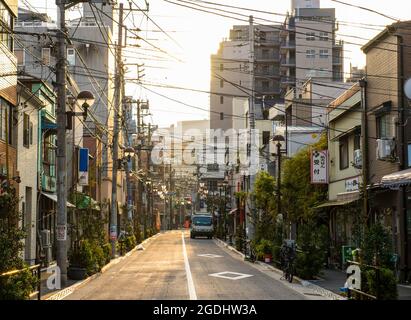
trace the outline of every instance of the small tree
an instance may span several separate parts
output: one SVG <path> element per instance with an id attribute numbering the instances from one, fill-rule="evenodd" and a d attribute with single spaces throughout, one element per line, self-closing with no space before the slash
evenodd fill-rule
<path id="1" fill-rule="evenodd" d="M 12 187 L 5 187 L 0 195 L 0 274 L 17 269 L 24 269 L 26 265 L 21 257 L 21 253 L 24 248 L 23 240 L 26 235 L 24 231 L 19 225 L 20 217 L 18 210 L 18 198 L 16 194 L 16 190 Z M 33 292 L 37 284 L 37 278 L 32 275 L 30 271 L 26 270 L 12 276 L 4 276 L 0 277 L 0 300 L 17 300 L 28 299 L 31 292 Z"/>

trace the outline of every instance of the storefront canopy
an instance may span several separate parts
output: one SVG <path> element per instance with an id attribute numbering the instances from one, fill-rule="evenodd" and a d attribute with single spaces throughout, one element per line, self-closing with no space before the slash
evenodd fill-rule
<path id="1" fill-rule="evenodd" d="M 398 189 L 401 186 L 403 186 L 411 184 L 411 169 L 406 169 L 408 170 L 405 170 L 394 173 L 384 176 L 383 177 L 381 181 L 382 186 L 388 188 L 394 189 Z"/>
<path id="2" fill-rule="evenodd" d="M 48 198 L 57 203 L 57 195 L 55 194 L 48 193 L 42 192 L 42 196 L 43 195 Z M 67 207 L 71 208 L 75 208 L 76 206 L 71 203 L 67 201 Z"/>
<path id="3" fill-rule="evenodd" d="M 355 201 L 358 201 L 354 199 L 349 199 L 351 200 L 332 201 L 327 202 L 322 204 L 315 207 L 313 208 L 317 209 L 331 207 L 338 206 L 342 206 L 350 204 Z"/>

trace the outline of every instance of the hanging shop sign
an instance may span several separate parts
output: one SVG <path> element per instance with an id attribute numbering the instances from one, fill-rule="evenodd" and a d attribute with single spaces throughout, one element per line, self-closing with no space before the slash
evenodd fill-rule
<path id="1" fill-rule="evenodd" d="M 78 182 L 80 186 L 88 186 L 89 182 L 89 149 L 87 148 L 80 148 L 79 151 L 79 164 L 78 166 L 79 170 L 78 172 L 79 182 Z"/>
<path id="2" fill-rule="evenodd" d="M 328 150 L 324 150 L 320 151 L 314 149 L 311 153 L 311 183 L 314 184 L 328 184 Z"/>

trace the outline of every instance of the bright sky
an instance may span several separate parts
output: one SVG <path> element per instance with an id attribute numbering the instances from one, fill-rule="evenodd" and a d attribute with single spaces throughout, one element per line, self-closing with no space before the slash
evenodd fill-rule
<path id="1" fill-rule="evenodd" d="M 161 32 L 149 32 L 158 29 L 140 13 L 134 13 L 134 22 L 141 30 L 150 30 L 141 32 L 141 36 L 147 39 L 151 43 L 184 61 L 178 62 L 169 56 L 159 52 L 136 49 L 135 56 L 140 58 L 139 62 L 146 63 L 144 81 L 164 85 L 178 86 L 209 91 L 210 73 L 210 55 L 216 52 L 220 41 L 228 36 L 231 25 L 247 23 L 194 10 L 168 3 L 163 0 L 149 0 L 150 6 L 149 16 L 179 44 L 181 48 Z M 337 3 L 330 0 L 321 0 L 321 8 L 336 8 L 336 15 L 340 23 L 339 37 L 349 43 L 365 44 L 367 41 L 360 38 L 370 39 L 377 34 L 382 27 L 372 25 L 385 25 L 390 24 L 394 21 L 376 14 Z M 133 85 L 129 85 L 126 92 L 136 98 L 149 99 L 153 115 L 152 119 L 153 123 L 163 127 L 182 120 L 204 119 L 208 118 L 208 112 L 174 102 Z M 402 0 L 342 0 L 344 2 L 370 8 L 390 16 L 404 20 L 411 19 L 411 2 Z M 291 0 L 208 0 L 213 2 L 284 14 L 291 9 Z M 151 90 L 171 98 L 199 108 L 209 109 L 209 95 L 205 93 L 196 93 L 184 90 L 168 89 L 149 86 Z M 360 45 L 345 44 L 345 72 L 349 71 L 350 62 L 355 66 L 364 66 L 365 59 L 360 50 Z M 55 0 L 25 0 L 41 11 L 48 9 L 50 16 L 55 17 Z M 247 15 L 253 14 L 255 18 L 270 19 L 274 22 L 283 22 L 283 16 L 237 11 Z M 145 7 L 145 0 L 133 0 L 141 7 Z M 218 7 L 225 10 L 234 11 L 234 9 Z M 128 19 L 127 25 L 132 25 L 132 20 Z M 143 47 L 153 49 L 145 44 Z M 136 74 L 128 74 L 134 78 Z"/>

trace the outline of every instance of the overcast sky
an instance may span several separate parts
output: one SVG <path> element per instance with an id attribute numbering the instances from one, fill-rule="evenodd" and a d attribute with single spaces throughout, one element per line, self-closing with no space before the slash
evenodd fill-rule
<path id="1" fill-rule="evenodd" d="M 149 32 L 158 29 L 140 13 L 134 13 L 134 24 L 130 16 L 127 20 L 128 25 L 135 25 L 144 31 L 141 35 L 147 38 L 151 43 L 183 61 L 179 62 L 164 53 L 137 49 L 135 54 L 128 54 L 141 59 L 139 61 L 146 64 L 144 81 L 164 85 L 179 86 L 203 90 L 209 90 L 210 75 L 210 55 L 216 52 L 220 41 L 228 36 L 230 27 L 235 24 L 244 24 L 243 22 L 198 11 L 174 5 L 161 0 L 150 0 L 150 17 L 176 41 L 171 40 L 161 32 Z M 209 109 L 209 95 L 204 93 L 195 93 L 187 91 L 154 87 L 148 87 L 158 93 L 198 108 L 190 107 L 167 99 L 150 92 L 145 91 L 134 85 L 129 85 L 126 92 L 136 98 L 149 98 L 153 115 L 152 121 L 162 127 L 167 126 L 180 120 L 203 119 L 208 118 L 208 112 L 197 108 Z M 321 7 L 326 8 L 332 7 L 336 9 L 336 15 L 340 23 L 339 35 L 341 39 L 351 43 L 362 44 L 366 43 L 366 39 L 370 39 L 380 31 L 383 25 L 392 24 L 392 20 L 370 12 L 351 7 L 328 0 L 322 0 Z M 398 19 L 405 20 L 411 19 L 411 1 L 397 0 L 344 0 L 344 2 L 370 8 Z M 291 9 L 290 0 L 209 0 L 214 2 L 250 8 L 284 14 Z M 354 66 L 364 66 L 365 59 L 360 50 L 360 45 L 345 44 L 345 70 L 347 73 L 351 62 Z M 47 11 L 54 19 L 56 15 L 55 0 L 19 0 L 20 3 L 28 2 L 39 11 Z M 279 15 L 268 15 L 260 13 L 253 13 L 256 18 L 269 19 L 274 22 L 283 22 L 284 18 Z M 145 7 L 145 0 L 133 0 L 141 7 Z M 144 48 L 153 49 L 145 44 Z M 232 8 L 220 8 L 232 11 Z M 251 14 L 242 10 L 242 14 Z M 77 16 L 73 12 L 69 17 Z M 130 73 L 130 77 L 136 76 Z M 368 27 L 364 28 L 365 23 Z"/>

